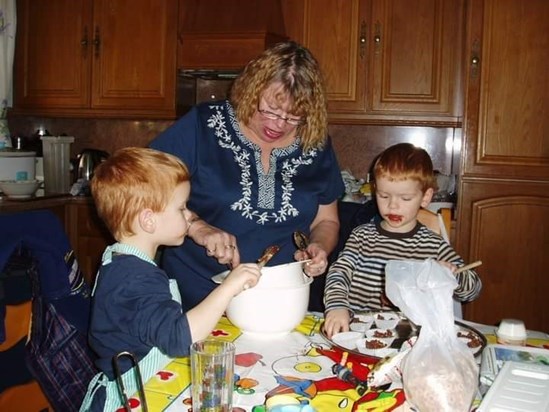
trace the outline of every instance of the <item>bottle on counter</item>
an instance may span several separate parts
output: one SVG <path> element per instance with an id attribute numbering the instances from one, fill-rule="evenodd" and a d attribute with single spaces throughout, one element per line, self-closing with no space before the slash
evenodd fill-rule
<path id="1" fill-rule="evenodd" d="M 0 118 L 0 149 L 7 148 L 11 148 L 12 146 L 10 134 L 7 122 L 7 119 L 4 118 Z"/>

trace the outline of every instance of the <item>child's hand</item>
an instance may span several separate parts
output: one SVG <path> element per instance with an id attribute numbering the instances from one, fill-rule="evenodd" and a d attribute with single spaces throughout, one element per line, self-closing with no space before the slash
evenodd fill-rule
<path id="1" fill-rule="evenodd" d="M 261 274 L 260 269 L 258 265 L 254 263 L 248 263 L 244 264 L 241 264 L 232 270 L 221 284 L 232 289 L 234 297 L 240 293 L 240 292 L 256 285 L 258 281 Z"/>
<path id="2" fill-rule="evenodd" d="M 449 262 L 443 261 L 436 261 L 442 266 L 447 268 L 453 273 L 457 270 L 457 266 Z"/>
<path id="3" fill-rule="evenodd" d="M 335 309 L 326 313 L 324 324 L 324 331 L 330 339 L 334 334 L 341 332 L 345 332 L 349 331 L 350 317 L 349 311 L 346 309 Z"/>

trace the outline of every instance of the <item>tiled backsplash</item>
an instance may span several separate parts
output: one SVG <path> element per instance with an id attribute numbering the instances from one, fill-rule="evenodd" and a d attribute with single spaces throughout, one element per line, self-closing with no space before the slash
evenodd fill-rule
<path id="1" fill-rule="evenodd" d="M 461 129 L 447 128 L 385 126 L 331 125 L 330 132 L 341 168 L 349 170 L 357 179 L 365 177 L 374 158 L 388 146 L 401 142 L 410 142 L 425 148 L 431 156 L 436 169 L 445 174 L 456 173 L 459 166 L 459 149 L 461 145 Z M 119 148 L 127 146 L 145 146 L 162 131 L 171 125 L 173 121 L 124 120 L 102 119 L 66 119 L 23 117 L 9 117 L 9 127 L 12 135 L 31 136 L 40 128 L 44 128 L 54 135 L 65 134 L 76 138 L 71 147 L 71 156 L 75 157 L 82 149 L 89 148 L 101 149 L 111 153 Z"/>

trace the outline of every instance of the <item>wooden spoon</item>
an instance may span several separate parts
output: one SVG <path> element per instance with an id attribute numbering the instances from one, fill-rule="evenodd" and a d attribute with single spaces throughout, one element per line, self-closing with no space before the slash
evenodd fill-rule
<path id="1" fill-rule="evenodd" d="M 265 249 L 262 256 L 258 259 L 257 263 L 261 269 L 262 268 L 263 268 L 280 249 L 280 247 L 276 245 L 272 245 Z"/>
<path id="2" fill-rule="evenodd" d="M 481 265 L 482 265 L 482 261 L 479 260 L 463 266 L 458 268 L 454 273 L 455 274 L 460 273 L 467 270 L 475 268 Z"/>

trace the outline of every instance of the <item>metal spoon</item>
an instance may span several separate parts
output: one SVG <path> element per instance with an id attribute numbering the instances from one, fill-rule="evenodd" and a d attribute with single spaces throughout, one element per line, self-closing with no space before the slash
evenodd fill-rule
<path id="1" fill-rule="evenodd" d="M 306 251 L 307 248 L 309 244 L 309 239 L 307 235 L 300 231 L 296 231 L 294 232 L 293 233 L 293 240 L 297 248 L 302 251 Z"/>
<path id="2" fill-rule="evenodd" d="M 280 247 L 276 245 L 272 245 L 265 249 L 262 256 L 257 260 L 257 264 L 258 264 L 260 268 L 263 268 L 280 249 Z"/>

